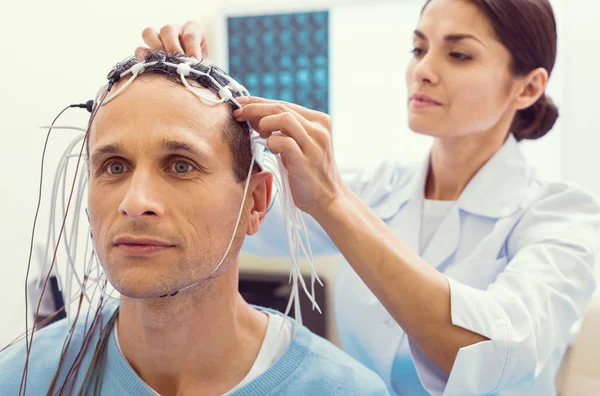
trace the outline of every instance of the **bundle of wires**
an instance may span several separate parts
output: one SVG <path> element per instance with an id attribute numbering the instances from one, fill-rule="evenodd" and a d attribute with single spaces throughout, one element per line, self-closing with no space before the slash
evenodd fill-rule
<path id="1" fill-rule="evenodd" d="M 55 125 L 63 110 L 48 129 L 46 144 L 52 130 L 69 129 L 79 134 L 66 148 L 59 162 L 52 188 L 50 223 L 46 240 L 45 261 L 42 267 L 43 276 L 37 284 L 41 291 L 36 311 L 36 317 L 51 274 L 57 273 L 57 255 L 61 242 L 67 257 L 64 272 L 60 277 L 66 306 L 44 319 L 48 321 L 64 309 L 67 314 L 67 329 L 61 358 L 48 394 L 69 394 L 73 392 L 83 357 L 95 339 L 95 349 L 92 362 L 88 368 L 78 394 L 86 394 L 93 389 L 93 394 L 99 394 L 108 336 L 116 320 L 118 309 L 103 327 L 102 311 L 107 302 L 112 299 L 122 302 L 128 299 L 123 296 L 113 296 L 114 290 L 109 292 L 110 285 L 100 263 L 90 238 L 86 238 L 83 268 L 78 270 L 78 237 L 80 233 L 80 217 L 88 180 L 88 172 L 80 172 L 82 162 L 87 163 L 87 157 L 84 153 L 92 124 L 99 108 L 112 100 L 129 87 L 139 75 L 144 73 L 164 75 L 182 84 L 199 99 L 210 105 L 229 104 L 233 110 L 242 107 L 236 98 L 250 95 L 248 91 L 219 68 L 179 55 L 171 55 L 158 51 L 149 51 L 144 62 L 140 62 L 133 56 L 115 66 L 108 76 L 108 83 L 102 88 L 93 105 L 88 107 L 92 114 L 86 128 Z M 279 155 L 275 155 L 266 150 L 266 142 L 247 122 L 247 129 L 250 136 L 252 158 L 236 223 L 228 248 L 209 276 L 213 275 L 224 261 L 232 245 L 239 224 L 253 169 L 257 166 L 272 173 L 274 182 L 283 211 L 291 261 L 290 279 L 292 290 L 285 313 L 290 313 L 293 304 L 295 320 L 302 324 L 299 295 L 301 287 L 312 303 L 312 307 L 321 312 L 315 298 L 315 282 L 322 284 L 314 267 L 306 227 L 299 209 L 295 206 L 290 188 L 287 171 Z M 75 361 L 66 369 L 64 358 L 71 344 L 73 333 L 78 322 L 85 320 L 83 339 Z M 26 317 L 27 332 L 8 346 L 25 337 L 27 351 L 19 395 L 26 393 L 27 370 L 36 327 L 29 328 Z M 309 264 L 311 275 L 311 290 L 309 291 L 301 271 L 300 261 L 303 256 Z M 172 296 L 201 283 L 207 279 L 198 279 L 186 286 L 162 297 Z M 71 187 L 67 186 L 69 163 L 77 159 Z M 199 91 L 197 87 L 207 88 L 219 98 L 210 97 Z M 36 212 L 31 243 L 33 247 L 37 216 Z M 82 310 L 85 302 L 89 306 L 84 320 Z M 113 93 L 114 85 L 128 77 Z M 55 225 L 57 219 L 61 219 L 59 230 Z M 65 379 L 61 385 L 57 382 L 63 375 Z M 42 177 L 45 152 L 42 158 Z M 85 107 L 82 105 L 72 105 L 68 107 Z M 74 210 L 70 210 L 74 197 Z M 30 254 L 27 276 L 31 262 Z M 40 181 L 40 200 L 42 185 Z"/>

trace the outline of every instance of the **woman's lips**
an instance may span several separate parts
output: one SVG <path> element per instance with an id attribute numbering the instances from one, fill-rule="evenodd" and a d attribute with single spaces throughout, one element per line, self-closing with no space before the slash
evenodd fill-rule
<path id="1" fill-rule="evenodd" d="M 421 94 L 416 94 L 412 96 L 411 97 L 409 103 L 411 107 L 416 108 L 422 108 L 442 106 L 442 104 L 434 99 L 428 96 Z"/>

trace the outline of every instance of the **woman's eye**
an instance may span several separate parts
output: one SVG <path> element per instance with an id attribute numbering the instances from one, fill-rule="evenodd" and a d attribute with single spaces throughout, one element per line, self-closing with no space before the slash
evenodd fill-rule
<path id="1" fill-rule="evenodd" d="M 112 162 L 107 165 L 106 169 L 108 173 L 114 175 L 119 175 L 126 171 L 125 165 L 119 162 Z"/>
<path id="2" fill-rule="evenodd" d="M 172 171 L 173 171 L 178 174 L 185 174 L 191 172 L 194 168 L 191 164 L 186 161 L 179 160 L 172 163 Z"/>
<path id="3" fill-rule="evenodd" d="M 423 49 L 414 47 L 410 52 L 416 57 L 421 56 L 423 53 L 424 52 Z"/>
<path id="4" fill-rule="evenodd" d="M 456 52 L 454 52 L 450 54 L 450 56 L 460 61 L 466 61 L 472 59 L 470 56 L 460 53 Z"/>

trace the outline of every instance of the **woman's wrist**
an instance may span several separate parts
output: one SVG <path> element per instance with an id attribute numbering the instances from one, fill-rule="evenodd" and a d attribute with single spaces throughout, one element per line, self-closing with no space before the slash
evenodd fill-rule
<path id="1" fill-rule="evenodd" d="M 347 218 L 348 214 L 356 213 L 359 209 L 355 203 L 358 199 L 352 191 L 347 186 L 342 186 L 339 193 L 332 198 L 315 207 L 315 210 L 309 213 L 326 231 L 329 225 L 332 225 L 340 224 L 343 220 Z"/>

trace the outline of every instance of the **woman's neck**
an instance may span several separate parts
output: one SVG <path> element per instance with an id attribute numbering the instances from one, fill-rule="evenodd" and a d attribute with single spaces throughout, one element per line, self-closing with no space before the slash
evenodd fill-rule
<path id="1" fill-rule="evenodd" d="M 439 138 L 435 140 L 432 147 L 424 194 L 426 199 L 456 201 L 470 181 L 483 166 L 500 148 L 506 139 L 507 135 L 493 134 L 486 133 L 479 136 L 466 136 L 447 138 Z"/>

